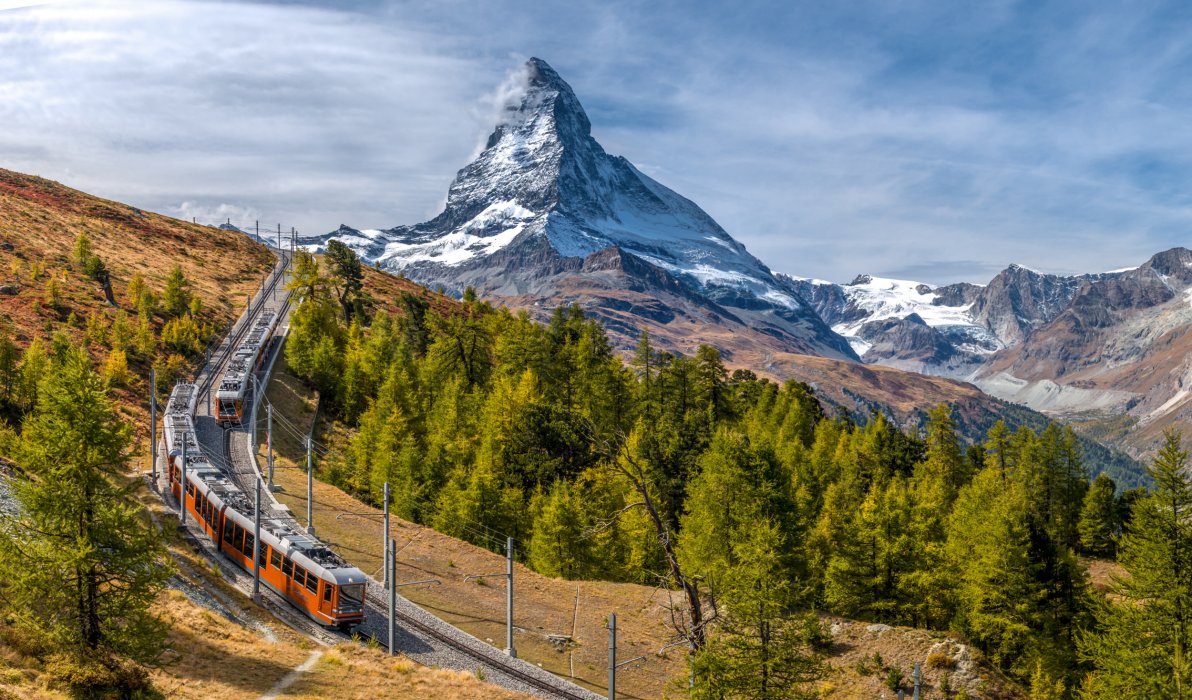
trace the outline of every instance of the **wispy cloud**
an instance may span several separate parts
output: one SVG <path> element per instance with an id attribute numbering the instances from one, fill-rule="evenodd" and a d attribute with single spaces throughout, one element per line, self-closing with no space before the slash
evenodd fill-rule
<path id="1" fill-rule="evenodd" d="M 529 54 L 544 57 L 575 87 L 603 144 L 703 206 L 772 268 L 845 281 L 859 272 L 920 276 L 930 282 L 979 281 L 1011 261 L 1058 272 L 1099 271 L 1139 262 L 1155 251 L 1187 242 L 1192 206 L 1185 184 L 1192 173 L 1192 24 L 1183 3 L 988 2 L 977 6 L 922 1 L 842 3 L 575 3 L 535 6 L 506 1 L 410 1 L 239 3 L 195 2 L 71 4 L 0 13 L 0 163 L 168 213 L 248 211 L 315 233 L 345 222 L 364 227 L 412 223 L 437 213 L 450 180 L 492 128 L 503 82 Z"/>

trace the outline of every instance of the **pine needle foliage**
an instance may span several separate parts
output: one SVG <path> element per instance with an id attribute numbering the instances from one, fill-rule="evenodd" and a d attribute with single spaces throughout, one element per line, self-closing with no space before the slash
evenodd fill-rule
<path id="1" fill-rule="evenodd" d="M 25 421 L 16 452 L 17 464 L 26 477 L 12 482 L 21 512 L 0 522 L 0 570 L 4 583 L 0 593 L 6 610 L 30 635 L 42 639 L 49 648 L 68 651 L 81 658 L 101 658 L 119 655 L 143 660 L 154 657 L 163 638 L 163 625 L 148 609 L 171 573 L 163 544 L 131 494 L 136 485 L 125 485 L 124 471 L 131 442 L 131 427 L 119 419 L 104 382 L 91 368 L 83 353 L 71 351 L 53 358 L 54 365 L 39 385 L 35 410 Z"/>

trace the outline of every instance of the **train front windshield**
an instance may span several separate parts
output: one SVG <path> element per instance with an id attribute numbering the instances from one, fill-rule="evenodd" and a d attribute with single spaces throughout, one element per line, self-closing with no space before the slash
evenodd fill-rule
<path id="1" fill-rule="evenodd" d="M 339 608 L 345 612 L 351 612 L 363 609 L 364 589 L 364 584 L 348 584 L 340 586 L 339 599 Z"/>
<path id="2" fill-rule="evenodd" d="M 236 406 L 235 401 L 221 400 L 219 403 L 219 414 L 223 417 L 232 417 L 236 416 Z"/>

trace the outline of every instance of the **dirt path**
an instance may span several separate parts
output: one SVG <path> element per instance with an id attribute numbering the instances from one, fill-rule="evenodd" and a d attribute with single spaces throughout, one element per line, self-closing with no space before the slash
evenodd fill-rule
<path id="1" fill-rule="evenodd" d="M 312 669 L 325 652 L 322 651 L 314 651 L 303 663 L 296 667 L 289 673 L 282 678 L 267 692 L 261 696 L 260 700 L 274 700 L 288 688 L 298 681 L 302 674 Z"/>

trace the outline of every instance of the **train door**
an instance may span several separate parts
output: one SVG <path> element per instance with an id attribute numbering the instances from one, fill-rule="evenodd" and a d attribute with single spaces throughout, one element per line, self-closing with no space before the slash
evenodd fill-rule
<path id="1" fill-rule="evenodd" d="M 329 617 L 332 617 L 333 605 L 336 586 L 328 581 L 320 580 L 319 607 L 319 611 Z"/>

